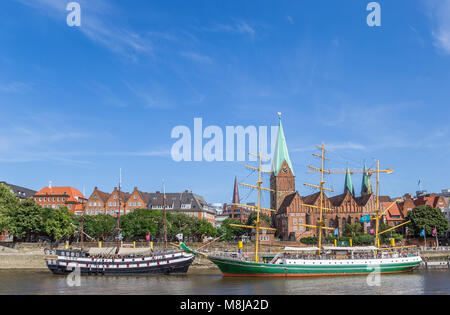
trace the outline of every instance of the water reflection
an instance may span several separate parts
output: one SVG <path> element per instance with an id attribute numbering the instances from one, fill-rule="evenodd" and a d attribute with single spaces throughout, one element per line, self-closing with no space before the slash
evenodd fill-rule
<path id="1" fill-rule="evenodd" d="M 310 278 L 224 278 L 218 274 L 194 274 L 174 276 L 129 276 L 125 277 L 103 276 L 81 277 L 81 287 L 68 287 L 65 276 L 54 276 L 45 271 L 0 271 L 0 294 L 43 294 L 47 295 L 64 294 L 172 294 L 237 295 L 294 294 L 373 294 L 377 295 L 388 294 L 450 294 L 450 271 L 425 271 L 403 274 L 381 275 L 381 286 L 368 286 L 365 276 Z"/>

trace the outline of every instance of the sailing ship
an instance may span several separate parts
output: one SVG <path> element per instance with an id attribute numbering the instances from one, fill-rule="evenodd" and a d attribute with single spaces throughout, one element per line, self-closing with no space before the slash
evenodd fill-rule
<path id="1" fill-rule="evenodd" d="M 177 250 L 167 251 L 167 244 L 166 214 L 165 199 L 165 188 L 164 184 L 163 212 L 164 228 L 164 251 L 155 251 L 151 248 L 125 248 L 121 246 L 122 242 L 122 236 L 120 228 L 120 220 L 122 200 L 121 187 L 121 179 L 119 185 L 118 203 L 119 207 L 116 219 L 116 232 L 117 246 L 110 248 L 91 248 L 88 250 L 83 249 L 83 226 L 84 212 L 81 218 L 81 249 L 75 249 L 57 250 L 45 249 L 45 258 L 48 269 L 54 274 L 68 274 L 78 271 L 82 275 L 121 275 L 144 274 L 182 274 L 187 273 L 190 266 L 195 259 L 195 255 L 181 250 Z"/>
<path id="2" fill-rule="evenodd" d="M 408 221 L 381 232 L 379 230 L 380 219 L 390 207 L 383 211 L 380 210 L 379 191 L 379 174 L 387 171 L 379 169 L 379 161 L 377 161 L 377 170 L 372 172 L 377 174 L 377 189 L 376 210 L 369 218 L 375 221 L 374 246 L 322 246 L 322 237 L 325 230 L 336 230 L 324 225 L 323 211 L 334 211 L 324 207 L 324 191 L 334 191 L 325 187 L 324 174 L 331 174 L 332 172 L 324 168 L 324 161 L 329 159 L 324 155 L 327 151 L 323 143 L 318 148 L 322 154 L 312 154 L 321 159 L 321 167 L 309 167 L 320 174 L 321 178 L 319 185 L 304 184 L 319 190 L 319 205 L 303 205 L 319 211 L 319 218 L 315 225 L 305 224 L 298 224 L 310 229 L 318 229 L 318 246 L 308 247 L 295 246 L 287 247 L 275 255 L 265 255 L 260 262 L 260 247 L 259 230 L 276 230 L 261 225 L 260 210 L 275 212 L 277 210 L 262 208 L 260 202 L 262 191 L 274 192 L 274 190 L 262 187 L 261 173 L 272 173 L 262 170 L 262 161 L 264 157 L 260 154 L 254 154 L 258 159 L 259 167 L 244 166 L 258 171 L 258 180 L 256 185 L 241 184 L 258 190 L 258 198 L 256 206 L 233 204 L 237 206 L 251 208 L 256 211 L 257 217 L 254 226 L 235 224 L 230 225 L 254 230 L 256 235 L 255 242 L 255 253 L 253 259 L 245 258 L 241 253 L 223 253 L 219 252 L 208 255 L 199 251 L 192 250 L 184 244 L 179 244 L 186 252 L 204 255 L 219 268 L 224 276 L 250 276 L 277 277 L 326 276 L 353 275 L 360 275 L 372 273 L 389 273 L 408 272 L 419 266 L 422 260 L 418 254 L 417 247 L 405 246 L 382 248 L 380 244 L 380 235 L 410 222 Z M 281 114 L 279 113 L 280 118 L 278 142 L 284 135 L 281 122 Z M 276 148 L 275 159 L 279 159 L 278 153 Z"/>

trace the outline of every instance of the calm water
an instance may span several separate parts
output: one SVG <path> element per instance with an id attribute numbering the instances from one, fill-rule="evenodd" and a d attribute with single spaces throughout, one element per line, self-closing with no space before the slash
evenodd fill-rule
<path id="1" fill-rule="evenodd" d="M 140 294 L 169 294 L 218 295 L 237 294 L 241 295 L 252 294 L 380 294 L 450 294 L 450 271 L 446 270 L 439 271 L 418 271 L 406 274 L 381 275 L 381 286 L 368 286 L 365 276 L 350 277 L 285 279 L 225 278 L 217 274 L 194 274 L 179 276 L 129 276 L 125 277 L 103 276 L 81 277 L 81 287 L 68 287 L 65 276 L 55 276 L 46 271 L 0 271 L 0 294 Z"/>

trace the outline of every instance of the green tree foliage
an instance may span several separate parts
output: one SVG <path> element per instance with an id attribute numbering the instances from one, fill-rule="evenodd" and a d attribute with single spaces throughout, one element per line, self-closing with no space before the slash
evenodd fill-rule
<path id="1" fill-rule="evenodd" d="M 256 221 L 257 215 L 257 213 L 256 212 L 252 212 L 249 216 L 247 220 L 246 225 L 254 226 Z M 269 225 L 267 226 L 272 227 L 272 218 L 262 213 L 260 213 L 260 221 L 264 221 Z"/>
<path id="2" fill-rule="evenodd" d="M 406 219 L 411 221 L 408 225 L 409 230 L 413 232 L 414 236 L 418 237 L 423 228 L 425 229 L 426 235 L 432 235 L 432 232 L 435 227 L 437 228 L 438 235 L 443 235 L 441 234 L 449 229 L 448 222 L 443 212 L 438 208 L 433 208 L 429 206 L 422 205 L 415 208 L 409 212 Z"/>
<path id="3" fill-rule="evenodd" d="M 0 184 L 0 232 L 7 230 L 9 226 L 9 214 L 16 210 L 19 206 L 20 202 L 18 197 L 13 193 L 9 187 L 3 184 Z"/>
<path id="4" fill-rule="evenodd" d="M 150 211 L 147 209 L 136 209 L 128 214 L 121 217 L 121 227 L 122 233 L 124 237 L 138 237 L 144 238 L 148 234 L 154 236 L 160 234 L 159 227 L 161 225 L 160 221 L 162 221 L 161 215 L 160 211 Z"/>
<path id="5" fill-rule="evenodd" d="M 20 203 L 17 207 L 13 208 L 8 211 L 9 221 L 8 231 L 11 236 L 25 238 L 29 240 L 32 233 L 40 233 L 42 230 L 42 215 L 43 209 L 32 200 L 28 199 Z"/>
<path id="6" fill-rule="evenodd" d="M 73 224 L 74 220 L 74 217 L 65 206 L 60 208 L 56 209 L 44 208 L 42 214 L 42 230 L 54 240 L 57 241 L 67 238 L 72 235 L 73 235 L 76 230 L 75 224 Z"/>
<path id="7" fill-rule="evenodd" d="M 355 223 L 353 224 L 347 224 L 345 225 L 343 235 L 346 236 L 353 237 L 363 234 L 361 233 L 363 228 L 361 224 L 359 223 Z"/>
<path id="8" fill-rule="evenodd" d="M 241 224 L 241 223 L 238 219 L 228 218 L 222 222 L 222 224 L 218 231 L 218 235 L 223 235 L 223 236 L 222 240 L 227 241 L 232 240 L 234 236 L 235 237 L 241 236 L 246 233 L 246 229 L 241 227 L 234 227 L 229 225 L 232 224 Z"/>
<path id="9" fill-rule="evenodd" d="M 199 220 L 195 220 L 194 227 L 195 234 L 200 240 L 204 237 L 212 237 L 216 235 L 217 231 L 211 223 L 204 219 L 197 219 Z"/>
<path id="10" fill-rule="evenodd" d="M 170 214 L 171 227 L 170 232 L 167 234 L 171 237 L 175 237 L 174 236 L 181 233 L 182 234 L 186 236 L 190 236 L 194 234 L 195 230 L 194 223 L 194 219 L 185 214 L 180 213 Z"/>

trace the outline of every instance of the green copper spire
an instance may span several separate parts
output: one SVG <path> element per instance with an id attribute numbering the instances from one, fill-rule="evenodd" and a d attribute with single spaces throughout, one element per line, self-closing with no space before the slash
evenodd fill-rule
<path id="1" fill-rule="evenodd" d="M 350 173 L 350 169 L 348 167 L 346 173 L 345 184 L 344 193 L 348 190 L 353 196 L 355 195 L 354 192 L 354 188 L 352 182 Z"/>
<path id="2" fill-rule="evenodd" d="M 368 177 L 366 165 L 364 165 L 364 169 L 362 181 L 361 191 L 361 195 L 366 195 L 371 193 L 370 190 L 368 179 Z"/>
<path id="3" fill-rule="evenodd" d="M 273 156 L 272 165 L 272 170 L 277 176 L 283 163 L 285 160 L 293 175 L 295 175 L 289 155 L 282 125 L 281 120 L 281 113 L 278 113 L 279 117 L 279 126 L 277 139 L 275 149 Z"/>

